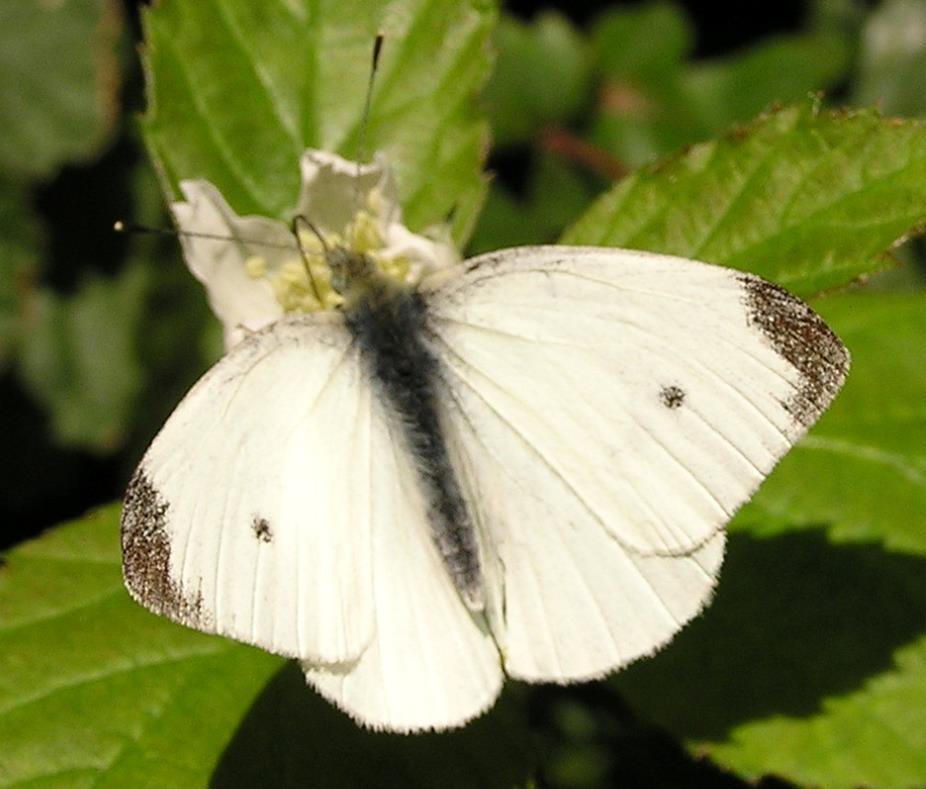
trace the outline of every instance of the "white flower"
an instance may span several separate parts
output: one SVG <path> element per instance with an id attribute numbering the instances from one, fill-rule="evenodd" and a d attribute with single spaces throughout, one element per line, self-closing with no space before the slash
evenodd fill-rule
<path id="1" fill-rule="evenodd" d="M 308 312 L 337 307 L 341 297 L 330 287 L 330 271 L 324 255 L 325 248 L 343 247 L 365 254 L 386 274 L 413 287 L 428 272 L 459 262 L 459 257 L 450 242 L 434 240 L 411 232 L 401 224 L 401 214 L 388 166 L 380 154 L 370 164 L 358 165 L 329 152 L 306 150 L 301 159 L 302 191 L 292 216 L 304 216 L 324 239 L 324 244 L 305 223 L 300 223 L 298 245 L 289 225 L 270 218 L 236 215 L 216 188 L 205 180 L 182 181 L 180 187 L 186 199 L 171 206 L 180 231 L 181 235 L 185 258 L 192 273 L 205 285 L 212 308 L 224 326 L 226 351 L 242 339 L 248 331 L 256 331 L 291 312 Z"/>

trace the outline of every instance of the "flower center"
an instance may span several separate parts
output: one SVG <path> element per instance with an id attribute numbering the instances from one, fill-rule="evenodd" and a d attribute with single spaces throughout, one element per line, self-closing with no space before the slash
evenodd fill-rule
<path id="1" fill-rule="evenodd" d="M 273 262 L 263 255 L 252 255 L 245 260 L 246 271 L 252 279 L 263 279 L 269 282 L 275 297 L 285 312 L 310 312 L 337 308 L 344 300 L 331 286 L 331 270 L 324 251 L 340 248 L 365 255 L 383 275 L 405 283 L 410 269 L 410 261 L 405 256 L 389 252 L 383 234 L 384 221 L 381 217 L 383 201 L 378 189 L 368 192 L 364 207 L 360 208 L 340 232 L 319 229 L 322 239 L 313 232 L 302 227 L 299 231 L 299 241 L 303 251 L 294 248 L 292 256 Z"/>

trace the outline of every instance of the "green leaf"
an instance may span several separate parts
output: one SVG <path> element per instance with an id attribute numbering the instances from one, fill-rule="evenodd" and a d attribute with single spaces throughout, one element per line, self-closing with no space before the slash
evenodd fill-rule
<path id="1" fill-rule="evenodd" d="M 118 507 L 113 506 L 11 551 L 0 574 L 0 742 L 0 786 L 23 785 L 30 781 L 45 786 L 203 786 L 235 726 L 281 661 L 263 653 L 172 625 L 144 611 L 130 600 L 122 584 L 118 543 Z"/>
<path id="2" fill-rule="evenodd" d="M 22 378 L 33 394 L 50 410 L 55 433 L 62 443 L 106 451 L 121 445 L 129 426 L 136 398 L 142 385 L 143 372 L 137 349 L 137 341 L 148 281 L 147 270 L 137 262 L 127 266 L 116 279 L 92 278 L 73 296 L 67 297 L 46 289 L 35 294 L 24 334 L 20 358 Z"/>
<path id="3" fill-rule="evenodd" d="M 715 603 L 664 652 L 650 663 L 637 665 L 613 681 L 638 709 L 688 742 L 688 746 L 751 780 L 772 772 L 800 785 L 906 787 L 920 784 L 926 769 L 926 543 L 921 514 L 926 511 L 926 343 L 926 293 L 876 295 L 852 294 L 824 299 L 817 306 L 853 352 L 853 367 L 843 392 L 810 435 L 785 458 L 754 499 L 733 521 L 730 549 Z"/>
<path id="4" fill-rule="evenodd" d="M 926 644 L 923 615 L 926 605 L 926 559 L 885 552 L 877 545 L 831 545 L 818 530 L 759 539 L 742 532 L 732 534 L 717 596 L 709 609 L 654 658 L 634 665 L 610 681 L 634 707 L 684 741 L 693 754 L 705 755 L 750 781 L 772 773 L 802 786 L 903 788 L 920 785 L 926 770 Z"/>
<path id="5" fill-rule="evenodd" d="M 503 17 L 495 31 L 495 41 L 499 56 L 495 68 L 483 94 L 484 101 L 489 111 L 495 145 L 502 146 L 528 141 L 545 126 L 552 124 L 565 124 L 572 120 L 587 102 L 591 85 L 590 59 L 586 43 L 578 32 L 566 18 L 556 12 L 546 12 L 539 15 L 529 24 L 511 17 Z"/>
<path id="6" fill-rule="evenodd" d="M 298 158 L 306 147 L 330 150 L 356 160 L 374 37 L 380 30 L 386 35 L 364 145 L 366 152 L 384 150 L 393 164 L 407 223 L 416 230 L 444 220 L 454 211 L 454 228 L 461 233 L 472 226 L 471 214 L 479 209 L 484 187 L 481 165 L 487 142 L 487 126 L 475 112 L 475 95 L 488 73 L 487 39 L 495 14 L 487 0 L 400 0 L 388 3 L 332 0 L 256 3 L 247 0 L 207 0 L 195 3 L 165 0 L 145 13 L 149 110 L 145 120 L 146 140 L 172 198 L 182 178 L 206 178 L 215 184 L 237 212 L 285 218 L 295 205 L 299 187 Z"/>
<path id="7" fill-rule="evenodd" d="M 493 711 L 460 732 L 412 737 L 378 734 L 360 729 L 309 689 L 295 666 L 255 649 L 186 629 L 151 614 L 130 600 L 122 585 L 118 539 L 119 508 L 114 505 L 11 551 L 0 574 L 0 786 L 116 787 L 391 786 L 511 786 L 525 783 L 531 762 L 517 693 L 508 693 Z"/>
<path id="8" fill-rule="evenodd" d="M 21 338 L 22 326 L 30 298 L 33 279 L 39 252 L 38 247 L 39 231 L 30 209 L 28 191 L 19 184 L 4 178 L 0 180 L 0 371 L 6 366 Z"/>
<path id="9" fill-rule="evenodd" d="M 62 162 L 92 157 L 106 139 L 116 117 L 119 80 L 117 49 L 122 33 L 121 14 L 116 0 L 61 0 L 57 3 L 37 0 L 18 0 L 0 4 L 0 128 L 0 166 L 16 171 L 40 175 L 50 175 Z"/>
<path id="10" fill-rule="evenodd" d="M 837 287 L 888 263 L 882 254 L 926 221 L 926 131 L 921 123 L 882 119 L 875 111 L 821 112 L 807 103 L 769 114 L 721 140 L 698 145 L 674 158 L 633 173 L 603 197 L 564 235 L 563 242 L 643 249 L 699 259 L 757 273 L 805 296 L 826 288 Z"/>

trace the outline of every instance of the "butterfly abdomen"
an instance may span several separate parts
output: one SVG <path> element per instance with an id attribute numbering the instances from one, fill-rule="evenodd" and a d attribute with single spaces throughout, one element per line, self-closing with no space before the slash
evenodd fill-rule
<path id="1" fill-rule="evenodd" d="M 433 538 L 458 590 L 470 607 L 477 610 L 483 607 L 482 576 L 473 526 L 449 457 L 445 437 L 438 418 L 436 388 L 439 377 L 439 363 L 424 343 L 425 305 L 417 294 L 396 289 L 375 288 L 346 312 L 347 324 L 381 393 L 391 407 L 401 427 L 406 445 L 414 459 L 419 479 L 429 505 L 428 513 Z"/>

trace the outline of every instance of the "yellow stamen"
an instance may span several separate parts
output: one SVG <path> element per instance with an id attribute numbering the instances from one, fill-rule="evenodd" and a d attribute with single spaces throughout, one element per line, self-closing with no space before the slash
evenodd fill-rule
<path id="1" fill-rule="evenodd" d="M 369 213 L 375 216 L 379 216 L 382 214 L 383 202 L 383 197 L 381 189 L 374 187 L 367 193 L 366 204 Z"/>
<path id="2" fill-rule="evenodd" d="M 245 268 L 248 275 L 254 279 L 259 279 L 265 276 L 267 272 L 267 262 L 264 257 L 257 255 L 252 255 L 245 260 Z"/>
<path id="3" fill-rule="evenodd" d="M 381 253 L 386 245 L 381 217 L 384 207 L 384 199 L 380 189 L 373 189 L 365 196 L 364 205 L 344 228 L 342 233 L 324 232 L 322 239 L 308 227 L 299 228 L 299 255 L 272 267 L 263 256 L 254 255 L 246 259 L 245 266 L 248 275 L 256 279 L 267 279 L 275 298 L 286 312 L 309 312 L 335 308 L 343 302 L 343 298 L 331 288 L 331 270 L 325 256 L 326 251 L 341 248 L 367 256 L 382 274 L 404 283 L 411 268 L 411 262 L 405 257 L 386 257 Z"/>

